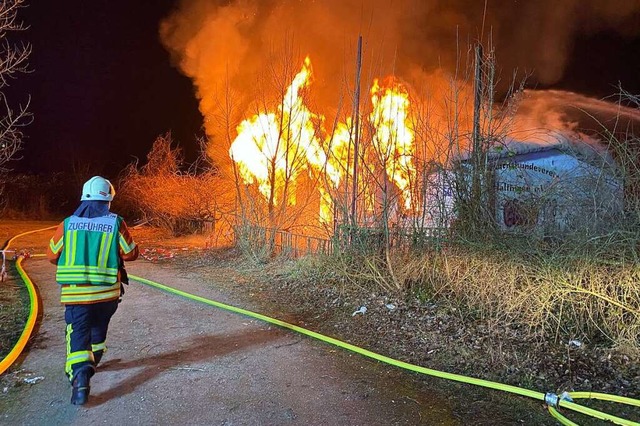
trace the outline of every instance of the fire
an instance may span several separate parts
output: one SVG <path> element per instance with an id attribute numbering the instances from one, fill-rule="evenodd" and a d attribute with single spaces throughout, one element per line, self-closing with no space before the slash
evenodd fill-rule
<path id="1" fill-rule="evenodd" d="M 283 158 L 280 154 L 278 145 L 279 133 L 275 114 L 262 113 L 240 123 L 237 128 L 238 134 L 231 147 L 230 152 L 231 157 L 238 165 L 239 174 L 248 185 L 257 181 L 259 190 L 265 197 L 269 198 L 272 185 L 285 179 Z M 274 204 L 278 201 L 274 199 Z"/>
<path id="2" fill-rule="evenodd" d="M 311 60 L 307 56 L 301 69 L 294 77 L 276 111 L 259 113 L 241 122 L 237 127 L 237 136 L 230 146 L 229 154 L 236 165 L 239 175 L 245 184 L 256 184 L 259 191 L 272 207 L 284 202 L 290 205 L 296 205 L 296 185 L 305 175 L 303 171 L 311 178 L 316 180 L 320 207 L 319 218 L 322 223 L 330 223 L 333 217 L 336 190 L 348 191 L 343 183 L 350 178 L 354 159 L 353 144 L 355 137 L 352 117 L 338 123 L 329 136 L 323 128 L 324 116 L 311 112 L 305 101 L 305 92 L 312 80 Z M 415 175 L 413 160 L 414 133 L 410 125 L 411 106 L 407 89 L 397 80 L 388 78 L 382 86 L 376 78 L 370 92 L 372 109 L 367 118 L 370 126 L 369 143 L 364 143 L 360 158 L 375 158 L 380 167 L 370 166 L 372 170 L 384 171 L 386 178 L 399 189 L 406 210 L 412 207 L 411 184 Z M 365 199 L 371 199 L 374 194 L 365 194 Z"/>
<path id="3" fill-rule="evenodd" d="M 393 181 L 402 194 L 406 210 L 410 209 L 412 204 L 411 187 L 416 171 L 413 162 L 413 143 L 416 136 L 410 126 L 409 119 L 410 101 L 406 89 L 398 82 L 390 78 L 387 87 L 380 87 L 378 79 L 375 79 L 371 91 L 371 98 L 373 106 L 373 110 L 369 116 L 370 122 L 374 129 L 373 142 L 376 154 L 381 164 L 385 167 L 388 178 Z"/>
<path id="4" fill-rule="evenodd" d="M 288 186 L 295 184 L 299 174 L 310 164 L 316 164 L 324 160 L 319 143 L 317 127 L 313 121 L 322 121 L 323 117 L 313 114 L 306 106 L 300 92 L 309 85 L 312 72 L 310 59 L 307 57 L 301 70 L 294 78 L 276 112 L 259 113 L 241 122 L 237 128 L 238 135 L 233 142 L 229 151 L 231 158 L 236 162 L 240 176 L 246 184 L 257 183 L 260 193 L 275 207 L 284 197 L 289 204 L 295 204 L 295 191 Z"/>

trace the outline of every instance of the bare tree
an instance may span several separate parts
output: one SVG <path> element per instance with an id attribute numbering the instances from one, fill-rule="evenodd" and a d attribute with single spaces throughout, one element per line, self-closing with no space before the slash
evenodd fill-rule
<path id="1" fill-rule="evenodd" d="M 14 42 L 10 40 L 10 33 L 22 31 L 26 29 L 23 23 L 18 17 L 19 10 L 27 5 L 24 0 L 1 0 L 0 5 L 0 108 L 3 108 L 0 112 L 0 192 L 4 181 L 3 176 L 8 171 L 6 167 L 8 161 L 12 159 L 20 149 L 23 141 L 23 128 L 31 122 L 31 115 L 28 111 L 30 99 L 28 98 L 25 104 L 18 105 L 17 108 L 11 105 L 5 93 L 6 89 L 19 74 L 28 72 L 28 58 L 31 52 L 31 44 L 23 42 Z"/>

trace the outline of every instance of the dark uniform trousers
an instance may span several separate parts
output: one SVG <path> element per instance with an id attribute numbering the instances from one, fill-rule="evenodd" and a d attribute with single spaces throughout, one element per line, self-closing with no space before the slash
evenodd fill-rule
<path id="1" fill-rule="evenodd" d="M 67 361 L 64 369 L 71 383 L 82 368 L 91 368 L 90 376 L 95 373 L 95 367 L 106 350 L 106 339 L 109 323 L 112 316 L 117 311 L 118 300 L 88 304 L 65 304 L 66 337 Z"/>

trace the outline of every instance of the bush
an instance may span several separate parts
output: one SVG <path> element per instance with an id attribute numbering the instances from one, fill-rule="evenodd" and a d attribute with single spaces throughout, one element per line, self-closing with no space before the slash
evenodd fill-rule
<path id="1" fill-rule="evenodd" d="M 167 229 L 174 235 L 181 235 L 204 231 L 208 224 L 213 224 L 217 231 L 226 226 L 228 215 L 232 213 L 233 205 L 233 194 L 231 188 L 223 182 L 217 174 L 211 169 L 201 172 L 181 170 L 182 160 L 180 151 L 171 147 L 172 143 L 170 133 L 157 138 L 147 158 L 148 163 L 139 169 L 136 164 L 131 164 L 124 172 L 119 185 L 119 201 L 123 208 L 140 218 Z"/>
<path id="2" fill-rule="evenodd" d="M 559 340 L 577 339 L 640 350 L 640 291 L 637 284 L 640 273 L 637 263 L 611 260 L 583 252 L 579 257 L 573 252 L 548 251 L 544 246 L 537 250 L 517 240 L 503 241 L 501 245 L 486 243 L 482 246 L 474 247 L 458 243 L 448 245 L 441 249 L 406 252 L 392 251 L 385 255 L 368 253 L 341 254 L 327 258 L 325 269 L 340 282 L 345 282 L 354 287 L 369 287 L 371 291 L 382 291 L 396 297 L 406 297 L 411 294 L 419 294 L 424 298 L 447 302 L 470 320 L 482 319 L 497 326 L 514 325 L 526 327 L 532 335 Z"/>
<path id="3" fill-rule="evenodd" d="M 0 212 L 4 218 L 39 219 L 39 220 L 59 218 L 69 214 L 76 206 L 73 201 L 79 199 L 79 188 L 75 188 L 74 181 L 67 175 L 60 172 L 51 176 L 43 176 L 31 174 L 12 174 L 6 181 L 3 192 L 1 193 Z"/>

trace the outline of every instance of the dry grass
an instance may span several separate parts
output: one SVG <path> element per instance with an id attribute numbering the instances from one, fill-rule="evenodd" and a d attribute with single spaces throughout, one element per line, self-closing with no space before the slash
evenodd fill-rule
<path id="1" fill-rule="evenodd" d="M 8 354 L 19 337 L 25 324 L 28 313 L 28 304 L 21 300 L 21 289 L 11 281 L 1 283 L 0 288 L 0 324 L 3 324 L 0 328 L 0 359 L 2 359 Z"/>
<path id="2" fill-rule="evenodd" d="M 604 265 L 594 260 L 552 256 L 526 256 L 522 253 L 499 250 L 478 250 L 458 246 L 418 253 L 399 253 L 373 256 L 369 255 L 349 257 L 345 256 L 329 260 L 333 274 L 352 285 L 370 286 L 401 297 L 411 293 L 433 300 L 446 301 L 470 318 L 477 318 L 499 326 L 514 324 L 528 327 L 530 335 L 547 338 L 585 340 L 638 351 L 640 347 L 640 289 L 637 284 L 640 271 L 635 264 Z"/>

